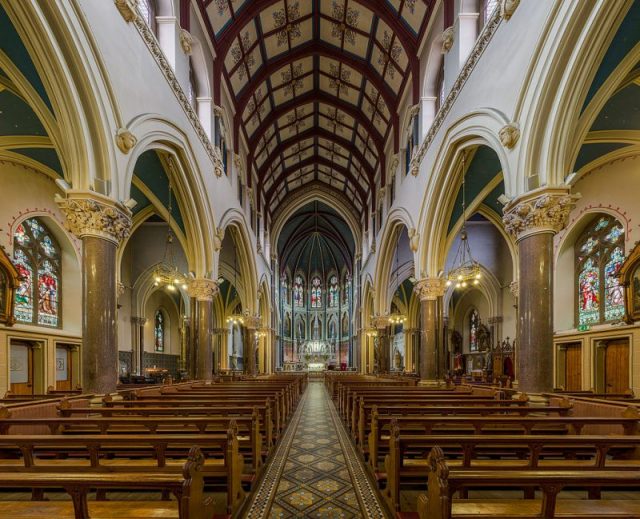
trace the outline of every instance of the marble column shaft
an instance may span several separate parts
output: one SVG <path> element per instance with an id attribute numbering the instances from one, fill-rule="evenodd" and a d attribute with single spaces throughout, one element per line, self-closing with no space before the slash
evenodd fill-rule
<path id="1" fill-rule="evenodd" d="M 118 379 L 117 311 L 116 254 L 118 246 L 128 237 L 131 227 L 131 211 L 118 202 L 98 193 L 75 190 L 68 190 L 65 197 L 56 195 L 55 201 L 66 218 L 65 227 L 82 240 L 83 255 L 82 260 L 82 318 L 83 334 L 82 357 L 82 384 L 84 392 L 101 394 L 115 392 Z"/>
<path id="2" fill-rule="evenodd" d="M 445 286 L 445 281 L 437 277 L 429 277 L 417 282 L 414 289 L 420 299 L 421 325 L 421 332 L 419 358 L 418 362 L 420 378 L 424 380 L 435 381 L 441 375 L 438 364 L 440 359 L 438 355 L 439 331 L 442 321 L 440 314 L 442 310 L 442 304 L 438 304 L 438 299 L 443 297 Z"/>
<path id="3" fill-rule="evenodd" d="M 518 373 L 519 386 L 527 391 L 535 392 L 552 391 L 553 385 L 553 233 L 541 233 L 526 237 L 519 242 L 519 268 L 520 276 L 518 304 L 519 308 Z"/>
<path id="4" fill-rule="evenodd" d="M 83 334 L 82 357 L 82 384 L 84 392 L 89 393 L 107 394 L 115 391 L 118 379 L 118 353 L 116 329 L 116 279 L 115 272 L 117 247 L 114 242 L 86 234 L 82 239 L 83 260 L 82 265 Z"/>
<path id="5" fill-rule="evenodd" d="M 213 364 L 212 339 L 213 329 L 213 298 L 218 292 L 218 286 L 216 282 L 212 280 L 204 278 L 190 280 L 189 295 L 196 300 L 196 307 L 194 314 L 196 317 L 194 325 L 195 329 L 194 334 L 197 338 L 196 346 L 194 349 L 195 356 L 194 365 L 195 378 L 202 380 L 208 381 L 212 380 Z"/>
<path id="6" fill-rule="evenodd" d="M 204 299 L 198 299 L 197 304 L 198 335 L 197 352 L 196 378 L 202 380 L 212 380 L 213 364 L 212 339 L 212 315 L 213 305 L 212 300 Z"/>
<path id="7" fill-rule="evenodd" d="M 504 208 L 504 220 L 506 230 L 517 240 L 519 255 L 518 309 L 517 374 L 519 388 L 528 392 L 544 392 L 553 390 L 553 236 L 563 228 L 575 203 L 576 196 L 569 193 L 567 187 L 555 188 L 546 187 L 532 191 L 513 201 Z"/>
<path id="8" fill-rule="evenodd" d="M 434 299 L 421 300 L 421 323 L 422 327 L 420 352 L 419 357 L 419 374 L 421 379 L 428 380 L 436 380 L 437 376 L 437 312 L 437 301 Z"/>

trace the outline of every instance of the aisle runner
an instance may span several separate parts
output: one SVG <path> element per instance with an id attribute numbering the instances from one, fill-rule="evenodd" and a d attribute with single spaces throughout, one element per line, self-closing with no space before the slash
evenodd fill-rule
<path id="1" fill-rule="evenodd" d="M 309 387 L 282 440 L 249 507 L 247 517 L 251 519 L 307 517 L 312 518 L 364 518 L 382 519 L 386 517 L 375 491 L 371 485 L 351 443 L 321 382 L 310 382 Z"/>

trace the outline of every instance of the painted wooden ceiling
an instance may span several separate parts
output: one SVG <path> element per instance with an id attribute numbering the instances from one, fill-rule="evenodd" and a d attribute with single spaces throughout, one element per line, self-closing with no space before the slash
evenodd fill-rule
<path id="1" fill-rule="evenodd" d="M 391 141 L 396 152 L 398 145 L 398 103 L 408 89 L 414 102 L 418 101 L 419 64 L 417 51 L 435 0 L 197 0 L 218 58 L 214 63 L 214 77 L 222 77 L 235 102 L 234 141 L 242 135 L 250 150 L 248 160 L 258 180 L 258 191 L 264 194 L 268 210 L 273 212 L 289 192 L 315 180 L 345 194 L 359 211 L 365 209 L 368 197 L 375 194 L 375 179 L 385 180 L 385 146 Z M 220 86 L 214 84 L 214 101 L 219 102 Z"/>

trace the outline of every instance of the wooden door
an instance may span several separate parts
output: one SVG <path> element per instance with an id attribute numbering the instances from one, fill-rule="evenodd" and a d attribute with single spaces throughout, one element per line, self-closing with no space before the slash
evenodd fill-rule
<path id="1" fill-rule="evenodd" d="M 15 342 L 10 345 L 10 391 L 16 395 L 31 395 L 34 393 L 33 388 L 34 363 L 33 362 L 33 346 L 27 343 Z"/>
<path id="2" fill-rule="evenodd" d="M 582 350 L 581 343 L 572 343 L 566 345 L 565 376 L 565 389 L 568 391 L 580 391 L 582 388 Z"/>
<path id="3" fill-rule="evenodd" d="M 72 390 L 72 360 L 71 351 L 68 347 L 62 346 L 56 346 L 56 390 L 67 391 Z"/>
<path id="4" fill-rule="evenodd" d="M 605 393 L 623 393 L 629 389 L 629 341 L 627 338 L 610 340 L 607 344 L 605 356 Z"/>

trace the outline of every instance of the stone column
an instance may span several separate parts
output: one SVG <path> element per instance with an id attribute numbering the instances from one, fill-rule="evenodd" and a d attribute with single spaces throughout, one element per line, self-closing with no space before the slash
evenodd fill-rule
<path id="1" fill-rule="evenodd" d="M 245 365 L 245 373 L 253 376 L 257 374 L 258 369 L 257 368 L 256 355 L 258 338 L 256 333 L 261 323 L 261 320 L 259 316 L 244 316 L 244 322 L 246 334 L 245 351 L 245 357 L 247 361 Z"/>
<path id="2" fill-rule="evenodd" d="M 195 378 L 202 380 L 208 381 L 212 380 L 213 366 L 212 338 L 213 328 L 213 298 L 217 294 L 219 289 L 217 283 L 212 280 L 204 278 L 192 279 L 189 288 L 189 296 L 196 299 L 196 308 L 193 314 L 195 316 L 197 333 L 195 373 Z"/>
<path id="3" fill-rule="evenodd" d="M 131 212 L 123 205 L 99 193 L 70 191 L 66 198 L 56 196 L 56 201 L 66 218 L 66 228 L 82 240 L 82 308 L 83 312 L 82 385 L 84 392 L 105 394 L 115 391 L 118 378 L 118 355 L 116 321 L 116 254 L 118 246 L 128 237 L 131 226 Z"/>
<path id="4" fill-rule="evenodd" d="M 422 380 L 430 382 L 435 382 L 443 374 L 439 373 L 438 364 L 439 359 L 438 350 L 438 324 L 441 320 L 438 316 L 438 297 L 443 296 L 445 289 L 445 280 L 439 278 L 434 277 L 430 278 L 425 278 L 417 282 L 414 288 L 420 300 L 421 306 L 421 334 L 419 360 L 419 375 Z"/>
<path id="5" fill-rule="evenodd" d="M 389 316 L 379 316 L 374 319 L 374 325 L 377 331 L 377 344 L 378 366 L 378 373 L 389 373 L 391 366 L 390 335 L 389 334 Z"/>
<path id="6" fill-rule="evenodd" d="M 528 392 L 552 391 L 553 384 L 553 238 L 564 226 L 576 199 L 566 188 L 541 188 L 530 192 L 509 203 L 504 209 L 504 223 L 506 229 L 518 244 L 519 267 L 518 300 L 518 372 L 519 388 Z"/>

